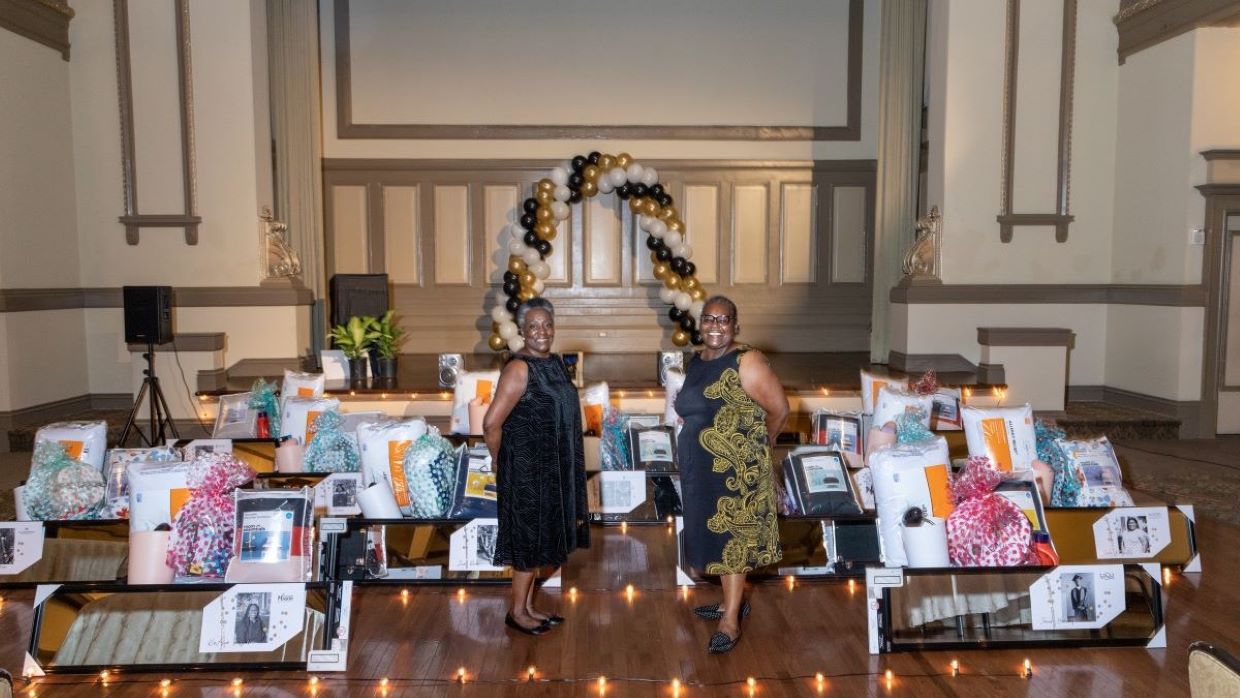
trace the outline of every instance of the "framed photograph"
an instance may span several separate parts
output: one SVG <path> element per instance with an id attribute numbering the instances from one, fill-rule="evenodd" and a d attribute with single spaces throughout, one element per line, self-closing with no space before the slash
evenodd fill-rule
<path id="1" fill-rule="evenodd" d="M 1033 630 L 1096 629 L 1104 627 L 1126 609 L 1124 582 L 1124 569 L 1122 565 L 1062 565 L 1044 575 L 1029 588 Z"/>
<path id="2" fill-rule="evenodd" d="M 840 451 L 811 447 L 797 449 L 790 453 L 783 462 L 785 478 L 789 492 L 803 516 L 814 516 L 861 515 L 861 507 L 856 498 L 843 455 Z"/>
<path id="3" fill-rule="evenodd" d="M 813 414 L 812 443 L 843 454 L 849 467 L 860 468 L 863 464 L 863 433 L 860 415 L 854 415 L 821 411 Z"/>
<path id="4" fill-rule="evenodd" d="M 666 426 L 645 427 L 641 426 L 629 426 L 630 452 L 634 470 L 645 470 L 649 472 L 677 472 L 676 460 L 674 427 Z"/>
<path id="5" fill-rule="evenodd" d="M 1096 556 L 1100 559 L 1151 559 L 1160 553 L 1171 541 L 1167 509 L 1163 507 L 1129 507 L 1111 510 L 1093 525 Z"/>
<path id="6" fill-rule="evenodd" d="M 203 653 L 230 652 L 270 652 L 282 646 L 302 631 L 306 613 L 306 592 L 304 584 L 238 584 L 227 590 L 203 608 L 199 649 Z"/>
<path id="7" fill-rule="evenodd" d="M 962 430 L 963 426 L 960 410 L 960 402 L 961 392 L 959 388 L 941 388 L 932 396 L 931 429 L 940 431 L 955 430 Z"/>

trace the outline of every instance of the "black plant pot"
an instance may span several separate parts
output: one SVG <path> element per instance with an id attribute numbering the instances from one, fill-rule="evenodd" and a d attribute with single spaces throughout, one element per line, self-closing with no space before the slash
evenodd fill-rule
<path id="1" fill-rule="evenodd" d="M 397 374 L 397 357 L 380 357 L 376 359 L 372 359 L 373 363 L 375 378 L 395 378 Z"/>
<path id="2" fill-rule="evenodd" d="M 358 358 L 351 358 L 348 360 L 349 366 L 350 382 L 364 382 L 367 376 L 367 357 L 363 356 Z"/>

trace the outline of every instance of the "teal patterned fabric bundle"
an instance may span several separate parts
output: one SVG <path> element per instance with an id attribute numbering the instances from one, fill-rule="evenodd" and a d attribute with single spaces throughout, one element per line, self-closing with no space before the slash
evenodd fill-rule
<path id="1" fill-rule="evenodd" d="M 933 434 L 925 425 L 927 415 L 924 409 L 918 408 L 914 409 L 906 409 L 906 412 L 896 417 L 895 421 L 898 441 L 902 444 L 908 444 L 928 440 L 934 438 Z"/>
<path id="2" fill-rule="evenodd" d="M 1050 465 L 1054 472 L 1051 499 L 1052 506 L 1077 507 L 1082 485 L 1075 477 L 1062 451 L 1056 443 L 1056 439 L 1066 438 L 1066 433 L 1063 429 L 1049 425 L 1044 420 L 1037 420 L 1034 425 L 1038 459 Z"/>
<path id="3" fill-rule="evenodd" d="M 34 453 L 32 470 L 23 491 L 24 501 L 27 512 L 33 520 L 74 520 L 99 518 L 104 504 L 106 486 L 101 472 L 90 464 L 70 458 L 63 447 L 58 442 L 44 441 L 38 444 Z"/>
<path id="4" fill-rule="evenodd" d="M 448 515 L 455 491 L 455 484 L 457 454 L 450 442 L 438 434 L 434 429 L 420 437 L 406 449 L 403 464 L 409 491 L 409 497 L 414 518 L 442 518 Z"/>
<path id="5" fill-rule="evenodd" d="M 267 382 L 261 378 L 255 381 L 251 390 L 250 407 L 258 411 L 266 413 L 269 421 L 269 431 L 272 436 L 281 434 L 280 426 L 281 412 L 275 392 L 275 384 Z"/>
<path id="6" fill-rule="evenodd" d="M 341 431 L 343 419 L 339 412 L 330 410 L 319 415 L 316 419 L 314 425 L 315 434 L 305 452 L 303 467 L 308 472 L 357 472 L 360 468 L 360 457 L 356 440 L 353 436 Z"/>

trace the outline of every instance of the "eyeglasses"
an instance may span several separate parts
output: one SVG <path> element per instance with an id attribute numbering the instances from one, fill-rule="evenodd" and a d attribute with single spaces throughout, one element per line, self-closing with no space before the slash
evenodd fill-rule
<path id="1" fill-rule="evenodd" d="M 730 315 L 709 315 L 705 314 L 701 316 L 701 324 L 704 325 L 710 324 L 721 325 L 729 325 L 732 319 Z"/>

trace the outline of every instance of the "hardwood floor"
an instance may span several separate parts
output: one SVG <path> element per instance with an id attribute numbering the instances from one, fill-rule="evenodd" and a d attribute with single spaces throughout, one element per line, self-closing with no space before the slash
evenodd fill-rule
<path id="1" fill-rule="evenodd" d="M 714 587 L 694 587 L 686 597 L 674 584 L 674 541 L 664 526 L 595 529 L 595 548 L 576 554 L 564 571 L 564 590 L 543 595 L 544 606 L 558 609 L 568 622 L 541 638 L 524 637 L 503 629 L 506 587 L 470 587 L 462 601 L 454 588 L 413 587 L 404 602 L 398 587 L 364 587 L 355 594 L 349 669 L 345 675 L 323 674 L 314 694 L 304 673 L 247 674 L 241 696 L 598 696 L 597 676 L 607 676 L 606 696 L 672 696 L 671 679 L 682 680 L 681 696 L 748 696 L 747 677 L 757 678 L 753 696 L 819 696 L 815 673 L 826 675 L 822 695 L 863 696 L 1075 696 L 1188 695 L 1187 645 L 1200 638 L 1235 651 L 1240 645 L 1240 593 L 1230 576 L 1240 563 L 1240 528 L 1204 519 L 1199 528 L 1205 573 L 1174 577 L 1168 589 L 1168 650 L 1123 649 L 933 652 L 871 656 L 867 653 L 863 587 L 851 593 L 845 583 L 765 584 L 752 592 L 753 614 L 744 622 L 742 642 L 729 655 L 713 656 L 704 651 L 714 624 L 692 617 L 691 606 L 717 600 Z M 115 675 L 104 690 L 96 677 L 52 677 L 16 692 L 17 696 L 160 696 L 159 675 Z M 18 674 L 29 637 L 31 592 L 9 592 L 0 610 L 0 664 Z M 179 675 L 167 695 L 177 698 L 233 695 L 230 674 Z M 1034 662 L 1034 677 L 1025 680 L 1018 675 L 1025 656 Z M 961 676 L 950 677 L 951 659 L 960 659 Z M 464 686 L 453 681 L 460 666 L 468 672 Z M 888 668 L 895 674 L 889 687 L 882 675 Z M 529 666 L 536 667 L 535 681 L 525 680 Z M 635 588 L 631 601 L 623 592 L 629 583 Z M 378 685 L 383 676 L 390 680 L 386 693 Z M 578 588 L 575 602 L 567 590 Z"/>

